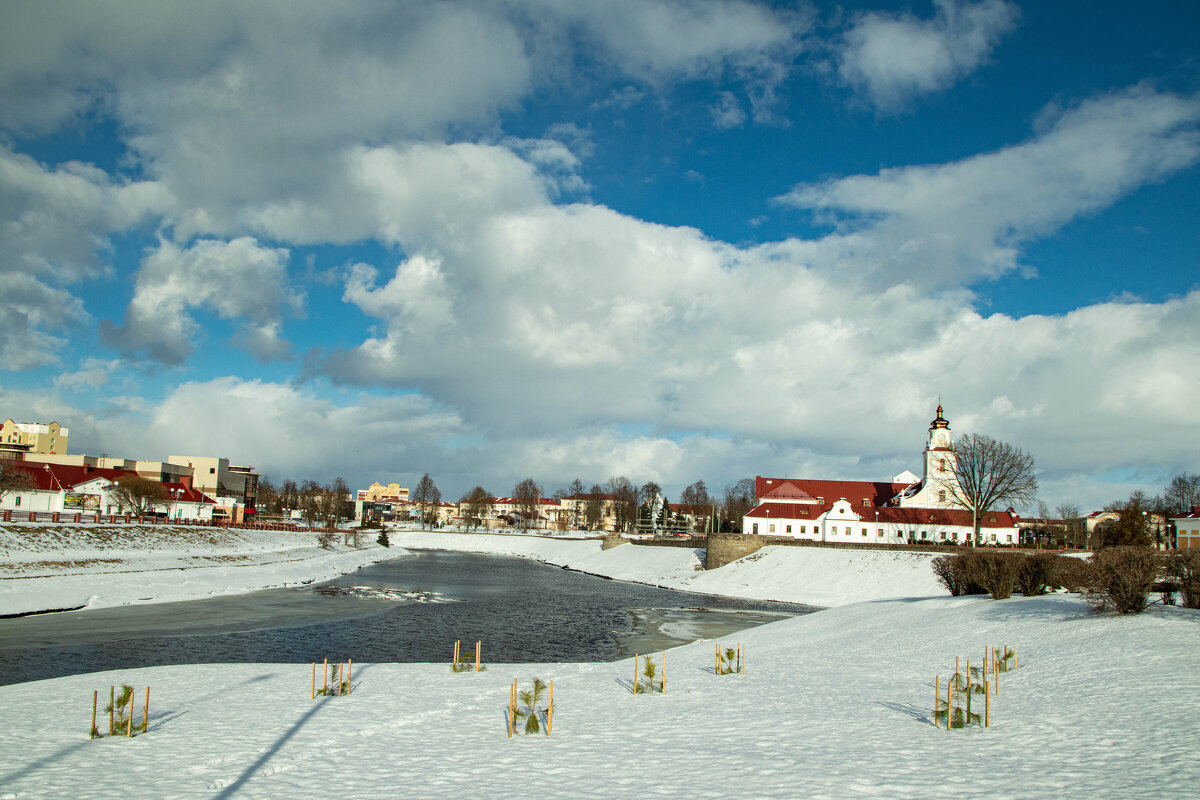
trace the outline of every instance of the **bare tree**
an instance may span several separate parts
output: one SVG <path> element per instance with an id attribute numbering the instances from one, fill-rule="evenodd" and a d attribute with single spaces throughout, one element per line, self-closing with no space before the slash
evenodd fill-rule
<path id="1" fill-rule="evenodd" d="M 493 496 L 481 486 L 476 486 L 462 498 L 460 502 L 465 522 L 470 529 L 474 529 L 482 525 L 484 520 L 493 513 L 494 501 Z"/>
<path id="2" fill-rule="evenodd" d="M 27 469 L 17 466 L 15 462 L 8 459 L 0 459 L 0 501 L 11 492 L 32 490 L 35 486 L 35 482 Z"/>
<path id="3" fill-rule="evenodd" d="M 441 492 L 427 472 L 419 481 L 411 497 L 418 507 L 421 519 L 422 529 L 430 522 L 431 510 L 441 502 Z"/>
<path id="4" fill-rule="evenodd" d="M 1077 505 L 1070 503 L 1062 503 L 1055 507 L 1055 514 L 1064 522 L 1068 543 L 1073 547 L 1078 547 L 1083 527 L 1080 510 Z"/>
<path id="5" fill-rule="evenodd" d="M 939 480 L 953 503 L 971 511 L 973 515 L 973 543 L 979 543 L 979 516 L 1004 501 L 1011 505 L 1031 503 L 1036 496 L 1038 486 L 1032 456 L 1011 445 L 981 434 L 971 434 L 960 437 L 951 448 L 954 455 L 951 477 Z"/>
<path id="6" fill-rule="evenodd" d="M 614 476 L 608 480 L 608 491 L 613 497 L 613 506 L 616 531 L 621 532 L 627 530 L 636 519 L 637 503 L 637 492 L 629 479 L 624 476 Z"/>
<path id="7" fill-rule="evenodd" d="M 724 513 L 730 530 L 739 530 L 742 517 L 751 510 L 754 502 L 756 489 L 754 479 L 744 478 L 734 484 L 727 486 L 724 492 Z"/>
<path id="8" fill-rule="evenodd" d="M 589 530 L 594 530 L 601 527 L 605 516 L 604 509 L 605 497 L 601 486 L 594 484 L 588 494 L 584 507 L 584 515 L 586 524 Z"/>
<path id="9" fill-rule="evenodd" d="M 541 487 L 531 478 L 526 478 L 516 485 L 513 491 L 513 498 L 518 511 L 522 517 L 522 530 L 528 530 L 531 520 L 536 527 L 536 522 L 540 516 Z"/>
<path id="10" fill-rule="evenodd" d="M 171 497 L 163 483 L 134 474 L 121 476 L 109 490 L 110 496 L 116 499 L 119 509 L 138 515 L 150 514 L 158 507 L 166 507 Z"/>
<path id="11" fill-rule="evenodd" d="M 684 489 L 680 496 L 680 504 L 692 506 L 710 505 L 712 501 L 703 480 L 698 480 Z"/>
<path id="12" fill-rule="evenodd" d="M 1190 511 L 1193 506 L 1200 505 L 1200 475 L 1186 473 L 1182 473 L 1173 478 L 1166 487 L 1163 498 L 1167 507 L 1171 513 L 1184 512 Z"/>

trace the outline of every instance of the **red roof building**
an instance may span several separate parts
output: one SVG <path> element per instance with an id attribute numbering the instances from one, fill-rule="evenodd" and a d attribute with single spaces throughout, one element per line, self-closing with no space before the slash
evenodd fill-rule
<path id="1" fill-rule="evenodd" d="M 743 516 L 742 533 L 832 542 L 878 544 L 931 543 L 965 543 L 971 540 L 977 521 L 981 543 L 1007 545 L 1019 542 L 1018 520 L 1013 510 L 983 512 L 976 519 L 971 510 L 956 504 L 954 498 L 956 488 L 951 433 L 940 402 L 935 419 L 930 424 L 924 456 L 924 478 L 906 472 L 887 482 L 755 477 L 757 506 Z"/>

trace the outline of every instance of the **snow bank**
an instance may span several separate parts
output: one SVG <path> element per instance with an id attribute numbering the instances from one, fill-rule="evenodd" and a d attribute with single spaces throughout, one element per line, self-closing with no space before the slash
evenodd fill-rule
<path id="1" fill-rule="evenodd" d="M 371 534 L 360 537 L 364 549 L 339 547 L 326 551 L 317 545 L 315 533 L 160 525 L 136 526 L 25 524 L 0 525 L 0 615 L 48 610 L 195 599 L 328 580 L 374 562 L 406 555 L 402 549 L 377 547 Z"/>
<path id="2" fill-rule="evenodd" d="M 932 553 L 771 546 L 718 569 L 704 572 L 699 552 L 688 548 L 654 547 L 626 544 L 602 552 L 599 540 L 570 540 L 521 535 L 463 534 L 399 529 L 391 534 L 392 542 L 409 547 L 518 555 L 598 575 L 695 592 L 823 606 L 838 606 L 865 600 L 945 595 L 929 567 Z"/>
<path id="3" fill-rule="evenodd" d="M 977 597 L 859 603 L 738 633 L 747 653 L 747 675 L 714 676 L 712 643 L 698 643 L 669 651 L 667 695 L 630 695 L 631 663 L 490 665 L 484 673 L 453 674 L 445 664 L 356 664 L 354 695 L 314 701 L 309 698 L 309 665 L 255 664 L 161 667 L 85 675 L 0 687 L 0 702 L 10 723 L 0 727 L 0 796 L 15 798 L 310 798 L 315 796 L 457 798 L 853 798 L 1158 798 L 1190 795 L 1200 778 L 1194 743 L 1200 735 L 1200 694 L 1194 689 L 1193 666 L 1200 654 L 1200 613 L 1158 606 L 1142 616 L 1094 617 L 1073 597 L 1054 596 L 993 602 Z M 957 656 L 978 658 L 986 645 L 1017 647 L 1021 669 L 1002 676 L 990 728 L 947 731 L 931 724 L 935 674 L 947 677 Z M 87 740 L 91 693 L 122 682 L 152 687 L 150 732 L 142 738 Z M 506 738 L 503 715 L 512 678 L 526 688 L 533 675 L 555 680 L 554 736 Z"/>

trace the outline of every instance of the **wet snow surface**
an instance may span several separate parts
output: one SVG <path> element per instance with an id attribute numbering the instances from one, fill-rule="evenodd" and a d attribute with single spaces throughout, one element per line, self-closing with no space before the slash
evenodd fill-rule
<path id="1" fill-rule="evenodd" d="M 5 760 L 0 769 L 0 796 L 52 798 L 300 798 L 451 797 L 948 798 L 1153 798 L 1194 796 L 1200 770 L 1193 748 L 1200 730 L 1192 667 L 1200 651 L 1196 612 L 1160 608 L 1132 618 L 1094 617 L 1074 598 L 1048 597 L 993 602 L 975 598 L 861 603 L 786 620 L 737 634 L 747 653 L 748 671 L 742 676 L 714 676 L 712 643 L 697 643 L 668 651 L 666 695 L 631 695 L 632 662 L 491 665 L 482 673 L 453 674 L 446 664 L 355 664 L 352 696 L 311 700 L 309 665 L 251 664 L 161 667 L 84 675 L 0 688 L 8 722 L 0 731 Z M 1000 643 L 1018 647 L 1020 670 L 1002 676 L 990 729 L 938 730 L 930 721 L 935 673 L 946 677 L 958 655 L 967 658 Z M 92 691 L 123 682 L 152 687 L 150 733 L 130 740 L 86 738 Z M 527 686 L 533 675 L 555 682 L 554 735 L 506 738 L 503 715 L 512 678 Z"/>

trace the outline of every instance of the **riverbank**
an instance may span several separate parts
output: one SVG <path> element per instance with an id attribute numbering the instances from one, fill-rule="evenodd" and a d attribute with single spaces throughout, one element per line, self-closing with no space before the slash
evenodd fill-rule
<path id="1" fill-rule="evenodd" d="M 933 553 L 918 552 L 769 547 L 714 571 L 703 570 L 703 550 L 626 544 L 604 551 L 599 541 L 512 534 L 457 533 L 396 527 L 390 533 L 393 548 L 376 546 L 374 531 L 360 535 L 361 549 L 337 545 L 328 550 L 318 547 L 315 533 L 158 525 L 154 526 L 27 523 L 0 525 L 0 616 L 140 603 L 186 600 L 325 581 L 375 562 L 403 556 L 407 547 L 519 556 L 599 576 L 700 593 L 828 607 L 888 598 L 941 596 L 944 592 L 929 567 Z"/>
<path id="2" fill-rule="evenodd" d="M 933 574 L 930 563 L 936 553 L 887 550 L 847 550 L 819 548 L 765 547 L 756 553 L 715 570 L 703 570 L 703 551 L 687 548 L 641 546 L 627 543 L 604 551 L 600 541 L 508 534 L 455 533 L 397 528 L 390 535 L 393 542 L 404 547 L 453 550 L 521 556 L 601 576 L 693 592 L 830 607 L 871 600 L 940 596 L 946 593 Z"/>
<path id="3" fill-rule="evenodd" d="M 669 651 L 667 694 L 631 695 L 632 663 L 489 664 L 485 673 L 453 674 L 445 664 L 354 664 L 354 692 L 349 697 L 311 700 L 309 664 L 242 664 L 145 668 L 0 687 L 0 703 L 13 723 L 0 728 L 0 796 L 7 798 L 270 798 L 286 800 L 336 792 L 339 797 L 506 798 L 640 798 L 657 796 L 783 798 L 890 797 L 1155 798 L 1175 796 L 1200 780 L 1191 744 L 1200 734 L 1200 696 L 1192 689 L 1191 666 L 1200 655 L 1196 611 L 1158 606 L 1130 617 L 1093 616 L 1075 596 L 989 600 L 978 597 L 859 603 L 738 633 L 747 655 L 746 675 L 715 676 L 711 641 Z M 1003 644 L 1017 647 L 1020 669 L 1003 675 L 991 706 L 991 727 L 948 731 L 931 723 L 935 674 L 944 682 L 956 662 Z M 91 693 L 124 682 L 152 689 L 149 731 L 144 737 L 87 740 Z M 555 682 L 554 735 L 508 738 L 503 725 L 509 685 L 516 677 L 524 690 L 534 675 Z"/>
<path id="4" fill-rule="evenodd" d="M 375 562 L 406 555 L 403 549 L 378 547 L 373 531 L 360 536 L 361 549 L 336 544 L 331 550 L 318 547 L 315 533 L 160 525 L 115 525 L 28 523 L 0 524 L 0 616 L 59 610 L 194 599 L 325 581 Z"/>

